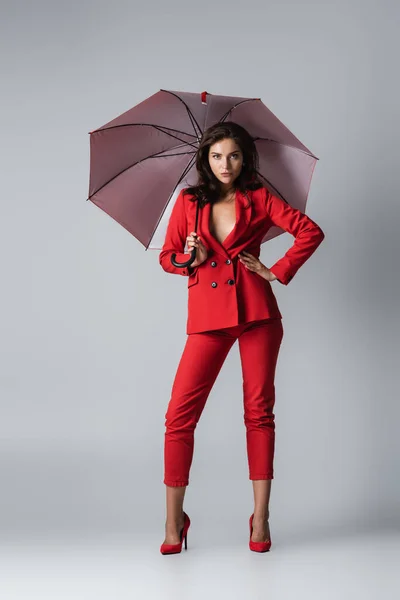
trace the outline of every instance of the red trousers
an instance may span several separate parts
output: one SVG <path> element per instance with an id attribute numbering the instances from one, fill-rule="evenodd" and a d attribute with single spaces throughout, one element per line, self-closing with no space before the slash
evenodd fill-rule
<path id="1" fill-rule="evenodd" d="M 246 429 L 247 454 L 250 480 L 273 479 L 273 463 L 275 440 L 275 425 L 273 409 L 275 400 L 274 377 L 280 345 L 283 337 L 283 326 L 280 318 L 275 318 L 245 323 L 228 328 L 189 334 L 177 369 L 165 418 L 164 469 L 164 483 L 169 486 L 186 486 L 189 482 L 189 473 L 193 457 L 194 439 L 194 431 L 212 387 L 232 345 L 238 339 L 243 378 L 244 422 Z"/>

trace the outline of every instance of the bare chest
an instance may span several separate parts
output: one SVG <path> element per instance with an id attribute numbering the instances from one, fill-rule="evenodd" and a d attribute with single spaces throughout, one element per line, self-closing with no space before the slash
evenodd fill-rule
<path id="1" fill-rule="evenodd" d="M 218 202 L 211 205 L 209 221 L 209 229 L 214 238 L 218 240 L 219 243 L 223 243 L 228 236 L 234 229 L 236 222 L 236 211 L 235 202 Z"/>

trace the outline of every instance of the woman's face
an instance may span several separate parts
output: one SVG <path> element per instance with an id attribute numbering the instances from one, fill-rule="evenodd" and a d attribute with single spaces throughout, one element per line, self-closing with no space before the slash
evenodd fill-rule
<path id="1" fill-rule="evenodd" d="M 232 186 L 232 184 L 241 172 L 243 161 L 242 151 L 235 141 L 230 138 L 225 138 L 210 146 L 208 157 L 211 170 L 215 176 L 221 183 L 222 189 L 229 190 Z"/>

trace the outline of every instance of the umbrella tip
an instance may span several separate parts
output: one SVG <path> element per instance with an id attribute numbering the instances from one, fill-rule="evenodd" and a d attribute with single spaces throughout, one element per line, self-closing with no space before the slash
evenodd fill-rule
<path id="1" fill-rule="evenodd" d="M 204 90 L 201 94 L 201 98 L 202 104 L 206 104 L 206 98 L 207 92 L 205 91 Z"/>

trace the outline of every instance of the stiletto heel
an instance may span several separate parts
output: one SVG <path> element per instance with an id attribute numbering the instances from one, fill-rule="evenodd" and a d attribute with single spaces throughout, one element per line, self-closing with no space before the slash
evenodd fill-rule
<path id="1" fill-rule="evenodd" d="M 187 550 L 187 533 L 191 522 L 189 517 L 185 511 L 184 514 L 184 525 L 181 531 L 180 536 L 180 542 L 176 544 L 170 544 L 162 543 L 160 547 L 160 552 L 163 554 L 171 554 L 180 553 L 182 549 L 182 544 L 184 540 L 185 544 L 185 550 Z"/>
<path id="2" fill-rule="evenodd" d="M 255 542 L 251 540 L 252 531 L 253 529 L 252 525 L 253 521 L 254 513 L 250 516 L 249 522 L 250 532 L 249 546 L 250 550 L 257 552 L 266 552 L 270 550 L 271 546 L 271 539 L 270 539 L 265 542 Z"/>

